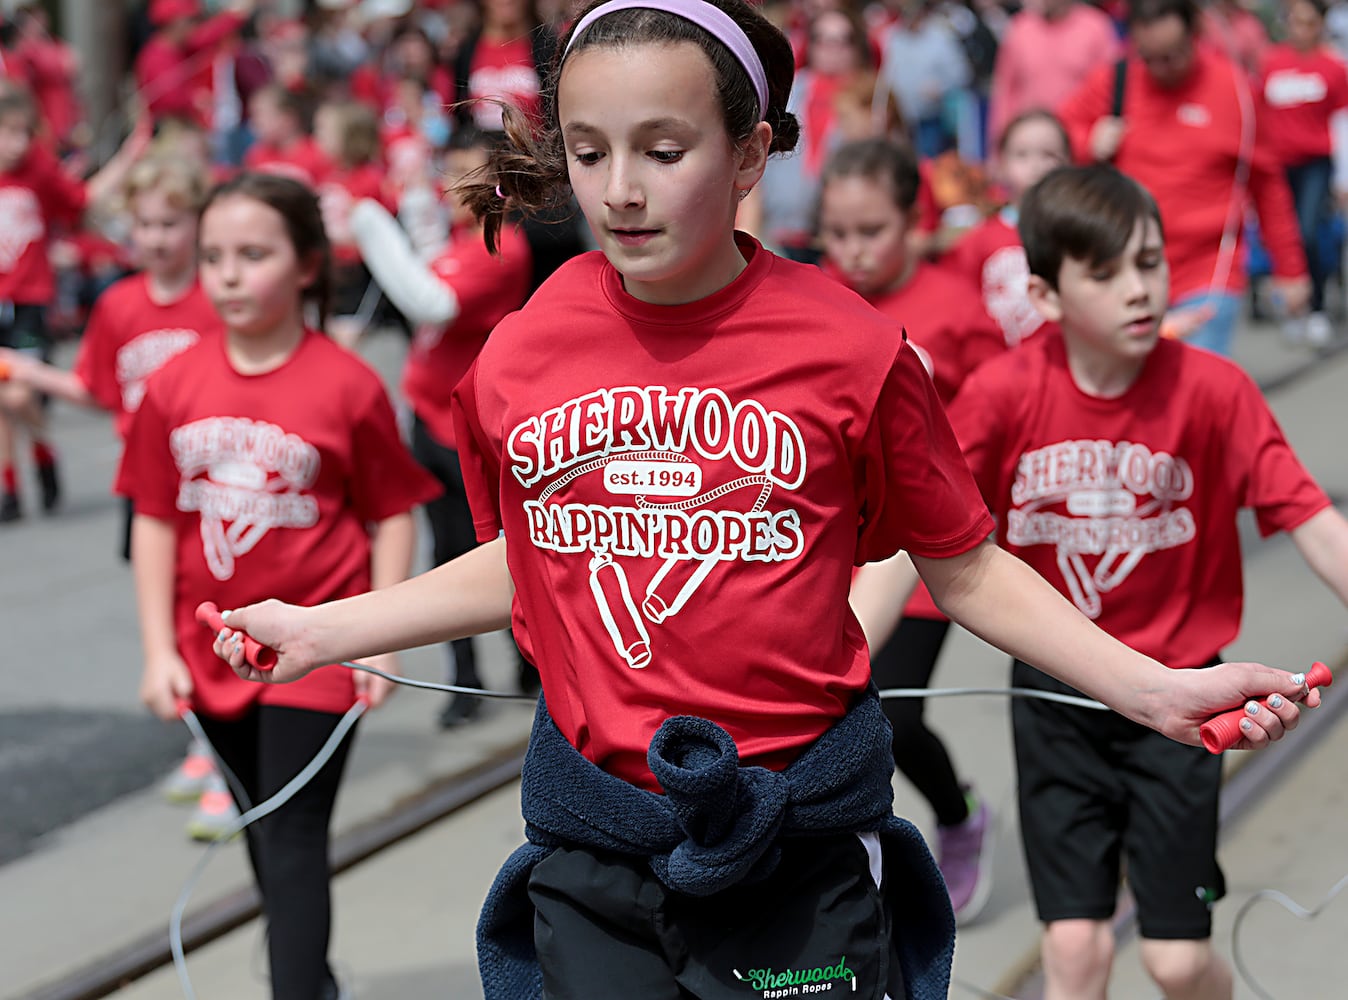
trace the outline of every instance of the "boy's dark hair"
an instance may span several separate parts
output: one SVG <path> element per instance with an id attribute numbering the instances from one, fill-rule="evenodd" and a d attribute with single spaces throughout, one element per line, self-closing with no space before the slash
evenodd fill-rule
<path id="1" fill-rule="evenodd" d="M 379 122 L 375 112 L 365 103 L 350 99 L 326 102 L 319 109 L 336 117 L 340 131 L 340 157 L 344 164 L 352 167 L 372 163 L 378 159 L 381 149 Z"/>
<path id="2" fill-rule="evenodd" d="M 253 199 L 275 210 L 281 215 L 289 238 L 300 261 L 306 262 L 318 259 L 315 280 L 304 293 L 304 299 L 315 304 L 318 314 L 318 329 L 325 329 L 332 293 L 332 256 L 331 245 L 325 229 L 317 195 L 310 187 L 292 178 L 260 172 L 245 171 L 218 185 L 210 192 L 202 209 L 202 216 L 215 203 L 226 197 L 239 196 Z"/>
<path id="3" fill-rule="evenodd" d="M 1004 153 L 1010 136 L 1022 125 L 1032 122 L 1041 121 L 1053 126 L 1061 137 L 1066 158 L 1070 159 L 1072 154 L 1071 139 L 1061 119 L 1050 110 L 1043 108 L 1031 108 L 1018 114 L 1009 121 L 998 138 L 998 153 Z"/>
<path id="4" fill-rule="evenodd" d="M 296 122 L 302 132 L 309 134 L 312 130 L 313 104 L 306 93 L 292 89 L 282 84 L 272 82 L 259 88 L 251 95 L 255 99 L 261 97 L 273 100 L 278 110 L 290 117 Z"/>
<path id="5" fill-rule="evenodd" d="M 1127 23 L 1130 28 L 1138 24 L 1151 24 L 1170 16 L 1178 16 L 1190 34 L 1194 33 L 1199 23 L 1200 11 L 1196 0 L 1131 0 L 1128 7 Z"/>
<path id="6" fill-rule="evenodd" d="M 534 216 L 565 204 L 568 190 L 567 163 L 556 103 L 557 84 L 565 58 L 590 47 L 620 48 L 646 44 L 694 43 L 710 60 L 726 129 L 734 142 L 745 142 L 761 119 L 772 125 L 773 137 L 769 152 L 791 152 L 798 141 L 800 129 L 795 116 L 786 109 L 794 74 L 794 54 L 785 36 L 745 0 L 704 0 L 729 15 L 746 34 L 762 62 L 768 81 L 768 108 L 760 119 L 758 99 L 746 72 L 725 45 L 688 20 L 666 12 L 645 8 L 619 9 L 591 24 L 567 54 L 568 35 L 560 44 L 551 68 L 542 75 L 543 122 L 537 123 L 509 105 L 504 106 L 504 127 L 508 143 L 494 154 L 479 182 L 463 186 L 464 201 L 483 222 L 486 244 L 495 251 L 496 235 L 509 209 Z M 577 25 L 590 9 L 599 5 L 598 0 L 576 15 Z"/>
<path id="7" fill-rule="evenodd" d="M 916 202 L 920 181 L 917 157 L 913 150 L 905 141 L 888 138 L 868 138 L 847 143 L 835 151 L 826 163 L 821 176 L 821 188 L 827 186 L 830 181 L 847 177 L 857 177 L 888 182 L 893 202 L 906 213 L 910 211 Z"/>
<path id="8" fill-rule="evenodd" d="M 1020 207 L 1019 232 L 1031 274 L 1041 278 L 1056 291 L 1063 260 L 1070 257 L 1096 267 L 1121 256 L 1139 221 L 1151 219 L 1161 226 L 1160 210 L 1152 196 L 1133 179 L 1106 165 L 1060 167 L 1050 172 L 1024 194 Z"/>

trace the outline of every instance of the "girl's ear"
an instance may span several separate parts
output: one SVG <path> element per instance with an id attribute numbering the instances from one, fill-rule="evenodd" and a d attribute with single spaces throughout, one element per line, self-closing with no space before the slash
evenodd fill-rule
<path id="1" fill-rule="evenodd" d="M 743 196 L 757 184 L 763 175 L 773 136 L 772 126 L 765 122 L 759 122 L 749 137 L 740 147 L 738 167 L 736 171 L 735 188 Z"/>
<path id="2" fill-rule="evenodd" d="M 311 289 L 317 280 L 323 264 L 323 254 L 319 251 L 313 251 L 301 262 L 300 273 L 300 285 L 302 290 L 307 291 Z"/>
<path id="3" fill-rule="evenodd" d="M 1028 279 L 1027 294 L 1031 303 L 1040 314 L 1048 321 L 1056 323 L 1061 321 L 1062 309 L 1060 297 L 1057 291 L 1051 287 L 1043 277 L 1031 274 Z"/>

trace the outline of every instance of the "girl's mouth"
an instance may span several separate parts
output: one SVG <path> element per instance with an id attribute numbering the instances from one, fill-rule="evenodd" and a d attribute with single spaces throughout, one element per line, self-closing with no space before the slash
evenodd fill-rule
<path id="1" fill-rule="evenodd" d="M 624 246 L 641 246 L 653 239 L 660 231 L 653 229 L 634 229 L 611 229 L 614 239 Z"/>

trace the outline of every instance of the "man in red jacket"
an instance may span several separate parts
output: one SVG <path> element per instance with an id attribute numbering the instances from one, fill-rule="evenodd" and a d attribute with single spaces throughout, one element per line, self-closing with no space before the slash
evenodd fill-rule
<path id="1" fill-rule="evenodd" d="M 1121 75 L 1116 65 L 1099 67 L 1059 110 L 1079 160 L 1110 162 L 1139 181 L 1153 194 L 1166 221 L 1167 254 L 1172 276 L 1171 308 L 1176 314 L 1200 309 L 1208 318 L 1190 335 L 1190 343 L 1227 354 L 1246 282 L 1241 232 L 1248 202 L 1252 199 L 1273 264 L 1275 295 L 1286 314 L 1304 313 L 1309 295 L 1309 278 L 1287 183 L 1269 147 L 1269 122 L 1262 97 L 1218 47 L 1199 37 L 1200 14 L 1194 0 L 1133 0 L 1129 17 L 1132 47 Z"/>

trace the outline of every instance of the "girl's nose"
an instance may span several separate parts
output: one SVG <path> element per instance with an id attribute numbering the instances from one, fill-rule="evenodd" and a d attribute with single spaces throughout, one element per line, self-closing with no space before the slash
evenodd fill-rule
<path id="1" fill-rule="evenodd" d="M 605 190 L 605 203 L 609 208 L 620 209 L 639 207 L 644 203 L 644 196 L 624 158 L 612 155 Z"/>

